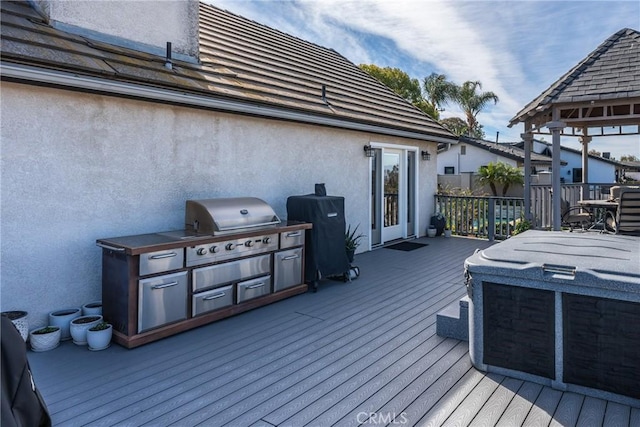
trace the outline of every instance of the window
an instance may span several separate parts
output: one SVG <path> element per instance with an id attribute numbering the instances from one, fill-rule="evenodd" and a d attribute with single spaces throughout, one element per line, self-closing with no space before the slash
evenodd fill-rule
<path id="1" fill-rule="evenodd" d="M 455 167 L 451 166 L 447 166 L 445 167 L 444 168 L 444 174 L 446 175 L 455 174 Z"/>
<path id="2" fill-rule="evenodd" d="M 460 154 L 462 155 L 466 155 L 466 145 L 461 145 L 460 148 Z"/>

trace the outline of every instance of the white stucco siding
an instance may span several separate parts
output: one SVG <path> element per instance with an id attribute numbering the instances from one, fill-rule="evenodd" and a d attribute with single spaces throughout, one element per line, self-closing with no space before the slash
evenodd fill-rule
<path id="1" fill-rule="evenodd" d="M 286 219 L 286 198 L 291 195 L 313 193 L 315 183 L 325 183 L 328 194 L 345 196 L 348 223 L 361 225 L 362 230 L 369 222 L 369 162 L 361 148 L 370 141 L 417 146 L 435 153 L 436 144 L 373 134 L 243 116 L 2 82 L 1 255 L 1 310 L 28 310 L 32 324 L 43 324 L 49 311 L 100 299 L 101 251 L 95 244 L 95 239 L 184 228 L 184 202 L 188 199 L 246 196 L 260 197 L 268 202 L 282 219 Z M 419 182 L 420 235 L 433 212 L 433 196 L 436 186 L 435 162 L 419 161 Z"/>
<path id="2" fill-rule="evenodd" d="M 588 183 L 615 183 L 615 165 L 590 157 L 588 161 Z M 582 167 L 582 155 L 578 153 L 562 150 L 560 158 L 568 163 L 561 167 L 561 177 L 563 177 L 568 184 L 572 182 L 574 168 L 581 169 Z"/>
<path id="3" fill-rule="evenodd" d="M 503 157 L 489 151 L 467 144 L 462 143 L 438 154 L 438 173 L 444 176 L 444 168 L 450 166 L 455 167 L 455 174 L 466 173 L 476 173 L 480 167 L 490 163 L 501 162 L 506 163 L 512 166 L 517 166 L 517 161 Z M 461 155 L 460 151 L 461 144 L 466 146 L 466 153 Z"/>
<path id="4" fill-rule="evenodd" d="M 195 57 L 198 55 L 198 16 L 199 4 L 197 0 L 165 0 L 151 4 L 147 1 L 111 0 L 37 0 L 38 4 L 48 15 L 54 21 L 126 40 L 164 49 L 167 42 L 172 42 L 172 51 Z"/>

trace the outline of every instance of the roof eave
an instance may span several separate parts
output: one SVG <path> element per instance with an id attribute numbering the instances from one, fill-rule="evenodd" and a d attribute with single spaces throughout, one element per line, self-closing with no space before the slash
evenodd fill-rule
<path id="1" fill-rule="evenodd" d="M 168 103 L 276 119 L 354 130 L 427 141 L 449 143 L 456 143 L 458 138 L 452 133 L 451 137 L 404 129 L 380 126 L 374 124 L 347 120 L 276 107 L 249 103 L 245 101 L 193 94 L 182 91 L 178 91 L 80 75 L 5 62 L 0 62 L 0 73 L 3 79 L 68 88 L 74 90 L 80 90 L 96 92 L 110 95 L 131 97 L 139 99 L 159 101 Z"/>

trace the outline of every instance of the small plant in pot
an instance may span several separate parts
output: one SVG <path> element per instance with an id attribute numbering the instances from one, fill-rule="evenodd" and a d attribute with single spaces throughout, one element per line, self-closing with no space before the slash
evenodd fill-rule
<path id="1" fill-rule="evenodd" d="M 86 336 L 87 338 L 87 330 L 101 322 L 103 318 L 101 315 L 91 315 L 87 316 L 81 316 L 72 320 L 70 324 L 70 332 L 73 339 L 74 344 L 79 345 L 86 345 L 87 343 Z"/>
<path id="2" fill-rule="evenodd" d="M 112 325 L 105 322 L 101 322 L 96 325 L 92 327 L 87 330 L 87 342 L 89 350 L 96 351 L 105 349 L 109 347 L 111 342 L 112 334 Z"/>
<path id="3" fill-rule="evenodd" d="M 29 333 L 29 339 L 31 347 L 34 352 L 41 352 L 51 350 L 59 346 L 61 334 L 61 328 L 57 326 L 47 326 L 35 329 Z"/>
<path id="4" fill-rule="evenodd" d="M 82 315 L 86 316 L 91 315 L 102 315 L 102 302 L 100 301 L 95 301 L 83 305 L 82 308 Z"/>
<path id="5" fill-rule="evenodd" d="M 361 233 L 357 234 L 357 232 L 359 225 L 357 225 L 351 232 L 350 224 L 345 234 L 345 248 L 349 262 L 352 263 L 354 260 L 355 252 L 357 248 L 360 244 L 360 240 L 365 236 Z"/>

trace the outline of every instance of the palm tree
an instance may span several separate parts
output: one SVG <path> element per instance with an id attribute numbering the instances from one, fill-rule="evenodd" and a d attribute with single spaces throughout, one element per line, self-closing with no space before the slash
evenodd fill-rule
<path id="1" fill-rule="evenodd" d="M 494 163 L 490 162 L 488 165 L 480 167 L 478 172 L 479 176 L 478 180 L 481 184 L 490 186 L 494 196 L 497 196 L 497 185 L 502 185 L 502 196 L 505 196 L 510 186 L 516 184 L 523 184 L 524 178 L 521 170 L 505 163 L 500 162 Z"/>
<path id="2" fill-rule="evenodd" d="M 481 83 L 478 81 L 466 81 L 462 86 L 457 87 L 453 95 L 453 99 L 460 105 L 465 114 L 467 122 L 469 136 L 473 135 L 476 132 L 479 125 L 476 118 L 477 114 L 491 101 L 498 103 L 498 98 L 496 94 L 492 92 L 483 92 L 477 93 L 478 90 L 481 90 Z"/>
<path id="3" fill-rule="evenodd" d="M 431 104 L 435 110 L 442 111 L 442 106 L 452 99 L 456 91 L 456 85 L 448 81 L 447 80 L 444 74 L 431 73 L 428 77 L 424 78 L 423 83 L 424 90 L 426 94 L 426 98 Z"/>

